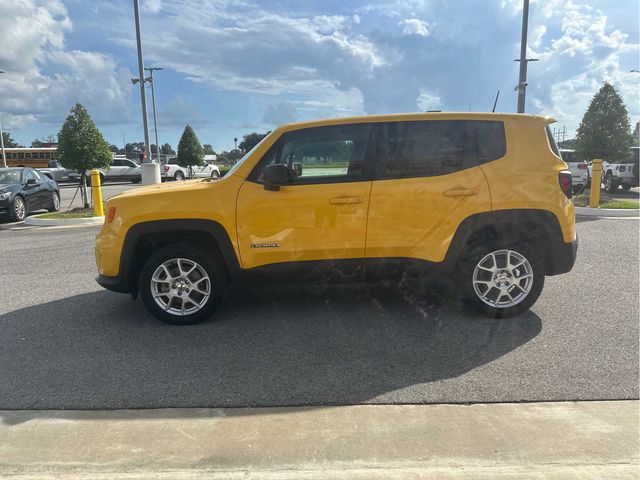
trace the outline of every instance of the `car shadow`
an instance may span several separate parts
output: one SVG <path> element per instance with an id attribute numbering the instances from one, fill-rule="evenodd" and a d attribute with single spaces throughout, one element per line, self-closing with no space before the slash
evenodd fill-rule
<path id="1" fill-rule="evenodd" d="M 78 295 L 0 315 L 0 381 L 0 409 L 115 409 L 185 407 L 249 407 L 392 403 L 394 391 L 419 384 L 434 385 L 441 380 L 457 377 L 513 351 L 540 334 L 541 319 L 531 311 L 511 319 L 493 319 L 476 316 L 455 306 L 415 300 L 411 293 L 361 287 L 236 289 L 231 289 L 214 320 L 204 324 L 181 327 L 166 325 L 149 315 L 140 301 L 133 302 L 129 296 L 103 291 Z"/>

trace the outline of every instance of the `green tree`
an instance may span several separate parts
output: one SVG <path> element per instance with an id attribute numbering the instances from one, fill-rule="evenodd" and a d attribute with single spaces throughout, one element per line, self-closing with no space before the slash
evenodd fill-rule
<path id="1" fill-rule="evenodd" d="M 202 146 L 205 155 L 214 155 L 215 153 L 211 144 L 203 144 Z"/>
<path id="2" fill-rule="evenodd" d="M 3 131 L 2 135 L 5 148 L 16 148 L 23 147 L 23 146 L 17 143 L 11 136 L 9 132 Z"/>
<path id="3" fill-rule="evenodd" d="M 191 178 L 193 175 L 192 166 L 204 165 L 204 153 L 203 148 L 191 126 L 187 124 L 178 145 L 177 160 L 178 165 L 184 168 L 189 168 L 190 176 Z"/>
<path id="4" fill-rule="evenodd" d="M 42 147 L 43 143 L 41 140 L 35 139 L 35 140 L 31 142 L 31 147 L 35 148 L 39 148 Z"/>
<path id="5" fill-rule="evenodd" d="M 243 139 L 237 147 L 245 153 L 249 151 L 271 132 L 269 132 L 262 134 L 255 132 L 250 133 L 243 136 Z"/>
<path id="6" fill-rule="evenodd" d="M 170 155 L 177 153 L 174 151 L 169 143 L 164 143 L 166 144 L 161 145 L 160 150 L 161 154 Z"/>
<path id="7" fill-rule="evenodd" d="M 630 148 L 633 144 L 633 137 L 630 131 L 630 123 L 627 110 L 620 95 L 613 85 L 605 83 L 592 99 L 586 112 L 583 117 L 577 132 L 575 147 L 577 156 L 590 161 L 597 158 L 609 161 L 627 159 L 631 153 Z"/>
<path id="8" fill-rule="evenodd" d="M 109 150 L 114 153 L 118 153 L 120 150 L 120 149 L 117 145 L 113 144 L 110 144 L 109 146 Z"/>
<path id="9" fill-rule="evenodd" d="M 66 168 L 77 170 L 80 175 L 80 184 L 85 208 L 89 207 L 88 197 L 87 199 L 85 178 L 87 171 L 96 168 L 108 168 L 112 157 L 109 146 L 96 126 L 85 107 L 77 103 L 71 110 L 58 135 L 58 153 L 61 164 Z"/>

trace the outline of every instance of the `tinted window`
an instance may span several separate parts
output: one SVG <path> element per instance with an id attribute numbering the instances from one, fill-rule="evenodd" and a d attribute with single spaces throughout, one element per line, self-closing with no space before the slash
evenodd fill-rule
<path id="1" fill-rule="evenodd" d="M 33 174 L 37 181 L 44 181 L 45 179 L 45 178 L 41 173 L 36 170 L 31 170 L 32 175 Z"/>
<path id="2" fill-rule="evenodd" d="M 465 121 L 418 121 L 414 122 L 389 122 L 381 125 L 381 133 L 377 156 L 376 177 L 381 178 L 398 178 L 443 175 L 464 168 L 465 160 L 469 154 L 470 150 L 467 139 L 473 137 L 467 134 L 467 129 L 471 126 Z"/>
<path id="3" fill-rule="evenodd" d="M 122 166 L 122 161 L 120 160 L 113 160 L 112 162 L 112 166 Z"/>
<path id="4" fill-rule="evenodd" d="M 502 157 L 506 154 L 506 144 L 504 128 L 504 123 L 497 121 L 471 121 L 475 125 L 476 139 L 476 162 L 479 164 L 484 163 L 498 159 Z"/>
<path id="5" fill-rule="evenodd" d="M 35 176 L 33 175 L 31 170 L 27 169 L 26 168 L 23 172 L 23 183 L 25 183 L 30 179 L 35 179 Z"/>
<path id="6" fill-rule="evenodd" d="M 370 133 L 370 125 L 348 125 L 312 128 L 287 133 L 267 152 L 251 176 L 251 180 L 262 181 L 262 171 L 266 165 L 274 163 L 288 164 L 290 174 L 290 183 L 314 183 L 332 181 L 346 181 L 359 179 L 362 174 Z"/>

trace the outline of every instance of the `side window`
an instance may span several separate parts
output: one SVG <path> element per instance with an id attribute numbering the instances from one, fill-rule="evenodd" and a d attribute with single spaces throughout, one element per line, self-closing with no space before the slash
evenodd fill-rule
<path id="1" fill-rule="evenodd" d="M 31 172 L 34 176 L 38 182 L 44 181 L 45 179 L 45 178 L 41 173 L 36 170 L 32 170 Z"/>
<path id="2" fill-rule="evenodd" d="M 369 141 L 371 126 L 359 124 L 311 128 L 287 133 L 267 152 L 251 174 L 250 180 L 261 182 L 263 169 L 267 165 L 277 163 L 286 164 L 289 168 L 289 184 L 302 184 L 349 181 L 356 181 L 362 177 L 363 169 Z"/>
<path id="3" fill-rule="evenodd" d="M 28 169 L 24 169 L 23 172 L 23 183 L 26 183 L 30 179 L 35 179 L 35 177 L 32 173 L 32 171 Z"/>
<path id="4" fill-rule="evenodd" d="M 114 160 L 113 159 L 111 166 L 122 166 L 122 161 L 118 159 Z"/>
<path id="5" fill-rule="evenodd" d="M 430 120 L 428 121 L 398 122 L 390 122 L 381 125 L 381 133 L 377 153 L 376 178 L 404 178 L 442 175 L 454 172 L 470 166 L 468 157 L 472 154 L 471 141 L 473 136 L 469 131 L 471 127 L 470 122 L 454 120 Z"/>
<path id="6" fill-rule="evenodd" d="M 475 126 L 477 151 L 477 163 L 481 164 L 501 158 L 506 154 L 506 140 L 504 128 L 504 123 L 499 121 L 472 121 Z"/>
<path id="7" fill-rule="evenodd" d="M 551 149 L 556 156 L 561 157 L 560 152 L 557 145 L 554 137 L 549 126 L 546 126 L 546 130 L 547 136 L 549 143 L 549 145 Z"/>

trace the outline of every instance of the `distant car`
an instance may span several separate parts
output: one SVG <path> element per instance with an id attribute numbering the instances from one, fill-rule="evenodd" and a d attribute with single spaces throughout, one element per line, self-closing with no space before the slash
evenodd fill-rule
<path id="1" fill-rule="evenodd" d="M 57 183 L 74 182 L 78 182 L 80 176 L 76 171 L 67 169 L 58 162 L 54 160 L 48 162 L 48 168 L 39 168 L 36 170 L 42 173 L 49 178 L 53 180 Z"/>
<path id="2" fill-rule="evenodd" d="M 134 183 L 139 183 L 142 178 L 142 167 L 137 163 L 131 160 L 124 158 L 115 158 L 108 169 L 100 169 L 100 173 L 101 185 L 107 182 L 116 181 L 120 182 L 125 181 L 130 181 Z M 87 176 L 87 184 L 90 185 L 90 178 L 88 173 Z"/>
<path id="3" fill-rule="evenodd" d="M 572 183 L 575 194 L 578 194 L 588 187 L 590 176 L 587 161 L 580 159 L 575 156 L 575 151 L 571 149 L 560 149 L 560 151 L 562 158 L 567 164 L 572 175 Z"/>
<path id="4" fill-rule="evenodd" d="M 178 165 L 176 158 L 172 158 L 165 164 L 161 166 L 161 175 L 163 180 L 183 180 L 191 177 L 189 170 L 189 168 L 185 168 Z M 206 163 L 202 166 L 193 166 L 192 169 L 193 178 L 206 178 L 210 177 L 215 178 L 220 178 L 219 166 L 208 163 Z"/>
<path id="5" fill-rule="evenodd" d="M 46 209 L 52 212 L 60 210 L 60 195 L 57 183 L 36 170 L 22 167 L 24 168 L 0 168 L 0 218 L 15 222 L 24 220 L 29 212 Z"/>

